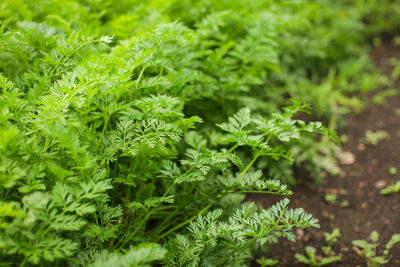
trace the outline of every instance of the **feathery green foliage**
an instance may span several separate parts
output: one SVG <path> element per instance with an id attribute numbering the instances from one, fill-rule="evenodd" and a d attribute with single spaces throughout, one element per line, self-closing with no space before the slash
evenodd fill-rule
<path id="1" fill-rule="evenodd" d="M 241 266 L 247 263 L 254 248 L 268 247 L 282 237 L 294 241 L 293 230 L 297 227 L 318 227 L 318 221 L 300 208 L 290 209 L 287 198 L 266 209 L 243 202 L 246 193 L 288 195 L 292 193 L 284 183 L 296 183 L 291 164 L 304 165 L 320 178 L 333 162 L 330 150 L 320 149 L 326 146 L 335 147 L 334 127 L 325 128 L 322 123 L 300 119 L 299 112 L 309 112 L 309 103 L 313 106 L 314 114 L 331 119 L 359 106 L 360 100 L 346 95 L 360 90 L 367 91 L 387 81 L 373 70 L 367 59 L 368 49 L 363 45 L 365 30 L 360 12 L 353 5 L 333 4 L 329 1 L 216 1 L 212 0 L 190 1 L 129 0 L 113 1 L 5 0 L 0 5 L 0 259 L 4 265 L 75 266 L 149 266 L 155 263 L 173 266 Z M 329 162 L 321 164 L 317 158 L 330 158 Z M 362 69 L 366 71 L 364 77 L 358 77 Z"/>

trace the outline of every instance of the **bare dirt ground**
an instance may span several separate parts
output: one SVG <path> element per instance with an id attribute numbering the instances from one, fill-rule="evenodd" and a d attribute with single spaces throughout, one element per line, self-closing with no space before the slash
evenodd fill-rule
<path id="1" fill-rule="evenodd" d="M 348 140 L 343 146 L 344 150 L 352 152 L 355 156 L 354 163 L 347 165 L 342 165 L 342 174 L 337 177 L 327 177 L 324 184 L 315 189 L 307 182 L 293 189 L 295 193 L 291 198 L 291 202 L 294 207 L 302 207 L 320 220 L 321 229 L 297 230 L 297 243 L 286 241 L 281 242 L 265 255 L 268 258 L 278 259 L 280 263 L 276 266 L 304 266 L 293 257 L 297 253 L 304 253 L 304 246 L 312 246 L 316 248 L 318 257 L 323 255 L 321 247 L 325 245 L 324 238 L 324 232 L 331 232 L 335 227 L 340 228 L 342 238 L 332 247 L 336 254 L 341 256 L 342 260 L 328 266 L 366 266 L 366 260 L 359 255 L 360 251 L 351 244 L 353 240 L 367 238 L 373 229 L 379 232 L 381 245 L 388 242 L 393 234 L 400 233 L 400 194 L 382 195 L 378 192 L 383 187 L 400 180 L 400 118 L 399 112 L 400 104 L 400 95 L 390 97 L 381 105 L 374 104 L 367 107 L 363 112 L 350 116 L 348 126 L 338 134 L 347 136 Z M 380 47 L 373 49 L 371 55 L 372 60 L 388 75 L 391 71 L 389 59 L 395 57 L 400 58 L 400 46 L 395 47 L 389 44 L 385 44 Z M 376 131 L 381 130 L 388 132 L 389 137 L 375 146 L 371 145 L 364 145 L 361 140 L 365 137 L 366 130 Z M 396 244 L 390 252 L 386 266 L 400 266 L 400 244 Z M 259 196 L 249 196 L 250 199 L 267 206 L 279 199 L 268 197 L 268 200 Z M 336 204 L 326 202 L 324 198 L 327 193 L 337 194 L 338 200 Z M 397 168 L 399 172 L 395 175 L 391 175 L 388 170 L 392 166 Z M 342 201 L 348 201 L 348 207 L 341 207 Z M 383 249 L 383 245 L 377 250 L 380 254 Z M 396 87 L 400 88 L 398 81 Z"/>

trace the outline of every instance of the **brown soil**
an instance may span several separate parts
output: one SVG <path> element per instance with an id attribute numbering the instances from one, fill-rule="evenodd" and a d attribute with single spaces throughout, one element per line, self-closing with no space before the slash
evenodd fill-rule
<path id="1" fill-rule="evenodd" d="M 297 230 L 297 242 L 282 241 L 264 256 L 279 260 L 278 266 L 303 266 L 293 257 L 297 253 L 304 253 L 304 246 L 312 246 L 317 249 L 317 255 L 323 256 L 321 247 L 325 245 L 324 238 L 324 233 L 338 227 L 342 234 L 340 239 L 333 247 L 334 251 L 343 259 L 328 266 L 366 266 L 366 260 L 361 257 L 352 244 L 353 240 L 367 238 L 373 229 L 380 233 L 380 244 L 386 244 L 393 234 L 400 233 L 400 194 L 382 195 L 378 192 L 382 186 L 390 184 L 400 180 L 400 116 L 395 114 L 396 109 L 400 108 L 400 95 L 388 98 L 383 105 L 371 105 L 362 112 L 349 117 L 349 125 L 339 134 L 348 136 L 348 141 L 343 146 L 344 150 L 352 152 L 355 157 L 354 163 L 347 165 L 342 165 L 342 174 L 338 177 L 330 177 L 326 179 L 324 184 L 313 190 L 311 185 L 306 183 L 293 189 L 295 195 L 291 196 L 291 206 L 296 207 L 302 207 L 320 220 L 321 229 Z M 389 58 L 400 57 L 400 47 L 394 47 L 387 44 L 372 50 L 371 58 L 385 73 L 390 73 Z M 389 134 L 389 138 L 375 146 L 362 144 L 361 140 L 367 130 L 384 130 Z M 400 266 L 400 244 L 396 244 L 390 252 L 386 266 Z M 258 196 L 249 196 L 250 199 L 267 206 L 277 200 Z M 330 204 L 323 200 L 326 193 L 337 193 L 338 199 L 337 204 Z M 388 171 L 391 166 L 396 167 L 399 171 L 396 175 L 390 175 Z M 350 205 L 344 208 L 339 205 L 344 200 L 349 201 Z M 339 193 L 343 189 L 348 193 L 343 195 Z M 383 249 L 383 245 L 379 249 L 380 254 Z"/>

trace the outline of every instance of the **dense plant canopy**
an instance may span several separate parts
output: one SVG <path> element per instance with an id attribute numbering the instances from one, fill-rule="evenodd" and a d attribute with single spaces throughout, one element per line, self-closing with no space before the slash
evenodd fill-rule
<path id="1" fill-rule="evenodd" d="M 79 266 L 146 266 L 154 263 L 173 266 L 241 266 L 250 261 L 252 249 L 267 248 L 281 237 L 294 241 L 293 227 L 318 227 L 318 221 L 300 208 L 290 209 L 286 198 L 267 209 L 243 201 L 247 192 L 288 195 L 292 192 L 284 185 L 296 183 L 291 164 L 302 165 L 313 173 L 317 183 L 325 172 L 336 172 L 333 155 L 337 150 L 334 126 L 301 120 L 298 113 L 313 110 L 313 117 L 331 119 L 363 105 L 352 93 L 370 90 L 387 81 L 375 72 L 368 59 L 368 48 L 363 44 L 368 35 L 363 22 L 370 14 L 365 7 L 370 1 L 359 1 L 357 6 L 338 1 L 244 1 L 190 0 L 176 1 L 97 0 L 77 1 L 45 0 L 35 1 L 7 0 L 0 3 L 0 259 L 4 265 Z M 376 31 L 383 31 L 376 22 Z"/>

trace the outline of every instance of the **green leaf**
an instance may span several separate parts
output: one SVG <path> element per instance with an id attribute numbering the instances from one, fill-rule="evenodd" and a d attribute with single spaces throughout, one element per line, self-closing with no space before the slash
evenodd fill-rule
<path id="1" fill-rule="evenodd" d="M 301 254 L 297 253 L 296 255 L 295 253 L 295 258 L 300 262 L 307 264 L 311 264 L 312 262 L 312 261 L 308 259 L 308 258 Z"/>
<path id="2" fill-rule="evenodd" d="M 372 231 L 370 235 L 370 239 L 374 242 L 378 242 L 379 238 L 379 233 L 376 231 Z"/>

